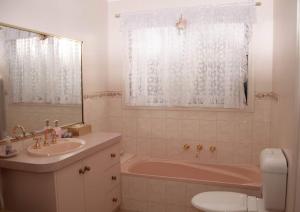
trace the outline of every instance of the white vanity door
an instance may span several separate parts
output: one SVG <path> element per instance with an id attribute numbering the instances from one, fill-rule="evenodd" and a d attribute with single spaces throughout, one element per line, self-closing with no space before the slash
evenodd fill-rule
<path id="1" fill-rule="evenodd" d="M 74 164 L 64 168 L 60 170 L 55 173 L 56 188 L 57 202 L 58 212 L 84 212 L 85 210 L 84 182 L 84 174 L 80 174 L 79 171 L 82 167 L 82 163 L 81 161 Z"/>
<path id="2" fill-rule="evenodd" d="M 83 166 L 87 170 L 84 175 L 85 194 L 86 208 L 86 212 L 112 212 L 112 208 L 111 206 L 113 198 L 112 197 L 108 199 L 107 196 L 109 197 L 108 190 L 110 190 L 119 183 L 120 171 L 120 165 L 116 165 L 120 163 L 119 156 L 119 145 L 114 145 L 104 150 L 93 155 L 83 160 Z M 117 176 L 116 180 L 111 180 L 113 176 Z M 118 206 L 119 201 L 113 203 Z M 117 168 L 111 168 L 115 166 Z M 107 175 L 110 174 L 110 177 Z M 110 181 L 106 180 L 109 179 Z"/>
<path id="3" fill-rule="evenodd" d="M 101 152 L 89 157 L 83 161 L 83 167 L 84 167 L 86 171 L 84 175 L 84 181 L 86 208 L 86 212 L 101 212 L 105 203 L 104 200 L 104 177 L 102 161 L 103 161 L 103 155 Z"/>
<path id="4" fill-rule="evenodd" d="M 111 212 L 120 202 L 120 198 L 110 191 L 119 185 L 120 172 L 119 157 L 119 145 L 114 145 L 104 150 L 97 153 L 70 166 L 68 166 L 56 172 L 55 175 L 57 202 L 58 212 Z M 81 175 L 78 171 L 81 170 Z M 113 177 L 117 179 L 112 179 Z"/>

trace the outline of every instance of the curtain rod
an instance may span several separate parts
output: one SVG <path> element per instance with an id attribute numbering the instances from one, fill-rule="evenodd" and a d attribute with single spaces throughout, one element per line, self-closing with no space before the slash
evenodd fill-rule
<path id="1" fill-rule="evenodd" d="M 119 14 L 118 12 L 116 15 L 115 13 L 115 18 L 120 18 L 121 16 L 120 12 Z M 261 6 L 263 4 L 260 2 L 256 2 L 256 6 Z"/>

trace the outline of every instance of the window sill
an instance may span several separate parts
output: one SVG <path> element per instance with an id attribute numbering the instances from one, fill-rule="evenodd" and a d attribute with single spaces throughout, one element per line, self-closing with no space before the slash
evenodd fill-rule
<path id="1" fill-rule="evenodd" d="M 241 109 L 237 109 L 231 108 L 233 109 L 228 108 L 212 107 L 198 107 L 194 106 L 190 107 L 182 107 L 176 106 L 178 107 L 157 106 L 129 106 L 122 103 L 122 107 L 123 109 L 132 110 L 156 110 L 175 111 L 197 111 L 216 112 L 239 112 L 252 113 L 254 112 L 254 108 L 253 104 L 251 104 L 244 107 L 246 108 Z"/>

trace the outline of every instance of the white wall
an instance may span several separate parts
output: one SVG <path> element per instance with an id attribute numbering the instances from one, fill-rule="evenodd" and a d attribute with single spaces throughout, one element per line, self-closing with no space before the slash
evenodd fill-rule
<path id="1" fill-rule="evenodd" d="M 272 142 L 278 147 L 283 148 L 288 158 L 289 171 L 288 175 L 287 206 L 286 212 L 291 212 L 295 211 L 294 208 L 295 197 L 296 177 L 298 150 L 299 113 L 300 94 L 299 89 L 299 74 L 297 52 L 297 4 L 297 0 L 274 0 L 274 59 L 273 82 L 273 90 L 279 94 L 279 102 L 272 105 L 272 126 L 271 130 L 272 134 Z"/>
<path id="2" fill-rule="evenodd" d="M 0 22 L 2 22 L 18 26 L 67 37 L 83 41 L 83 73 L 84 93 L 86 94 L 106 90 L 107 59 L 107 4 L 106 0 L 53 0 L 49 1 L 43 0 L 28 0 L 24 1 L 12 0 L 0 0 Z M 85 121 L 92 123 L 95 130 L 106 128 L 104 125 L 105 115 L 105 105 L 103 101 L 93 100 L 88 100 L 85 105 Z"/>

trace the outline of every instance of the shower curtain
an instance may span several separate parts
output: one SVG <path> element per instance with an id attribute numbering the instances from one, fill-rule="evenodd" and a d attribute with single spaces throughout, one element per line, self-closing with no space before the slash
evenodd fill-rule
<path id="1" fill-rule="evenodd" d="M 0 76 L 0 140 L 4 138 L 5 124 L 5 103 L 4 99 L 5 101 L 4 88 L 4 83 L 2 78 Z"/>

